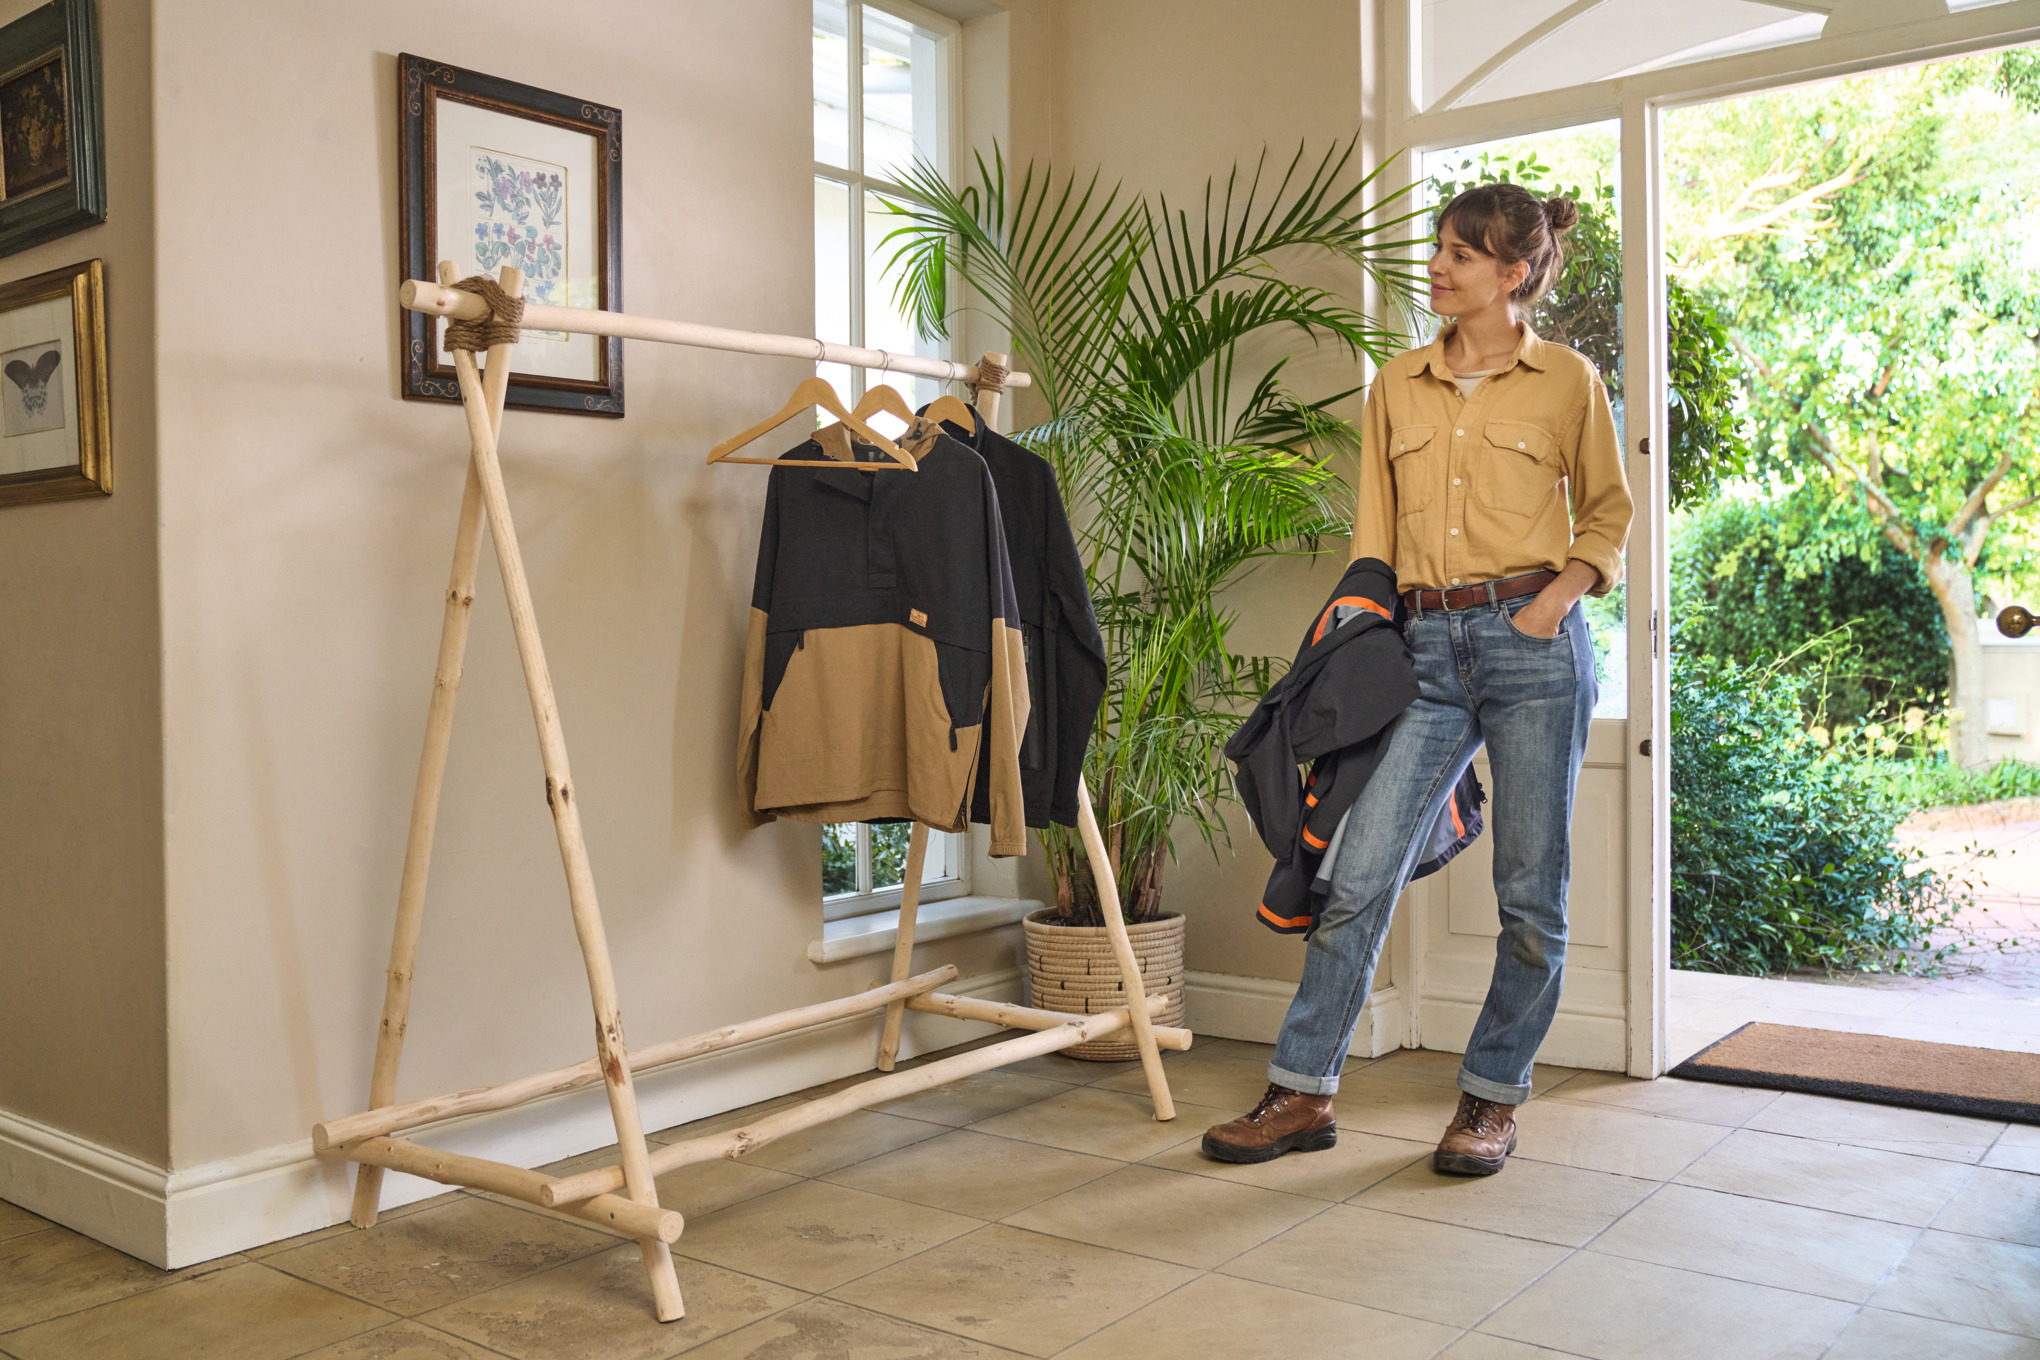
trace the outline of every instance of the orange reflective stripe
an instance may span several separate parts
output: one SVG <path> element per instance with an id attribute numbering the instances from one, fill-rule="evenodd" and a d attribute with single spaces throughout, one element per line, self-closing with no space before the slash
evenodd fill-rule
<path id="1" fill-rule="evenodd" d="M 1327 848 L 1329 842 L 1315 837 L 1307 828 L 1303 828 L 1301 834 L 1304 841 L 1313 848 L 1320 850 Z"/>
<path id="2" fill-rule="evenodd" d="M 1309 915 L 1288 918 L 1284 918 L 1274 915 L 1263 902 L 1258 909 L 1258 914 L 1273 924 L 1287 928 L 1292 928 L 1309 925 L 1313 918 Z"/>
<path id="3" fill-rule="evenodd" d="M 1335 612 L 1342 605 L 1356 606 L 1370 611 L 1384 618 L 1392 619 L 1392 612 L 1386 607 L 1366 597 L 1339 597 L 1332 601 L 1323 612 L 1311 639 L 1313 645 L 1321 639 Z"/>

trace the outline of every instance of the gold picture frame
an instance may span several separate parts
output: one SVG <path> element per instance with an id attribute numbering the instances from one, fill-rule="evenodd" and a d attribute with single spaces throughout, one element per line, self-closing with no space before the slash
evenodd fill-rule
<path id="1" fill-rule="evenodd" d="M 95 259 L 0 285 L 0 507 L 113 494 L 108 392 L 103 260 Z"/>

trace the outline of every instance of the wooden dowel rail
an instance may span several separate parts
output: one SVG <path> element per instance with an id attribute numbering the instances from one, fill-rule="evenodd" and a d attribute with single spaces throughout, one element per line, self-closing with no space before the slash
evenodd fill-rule
<path id="1" fill-rule="evenodd" d="M 811 338 L 746 331 L 584 308 L 527 304 L 521 323 L 525 329 L 618 337 L 725 351 L 805 359 L 961 382 L 974 382 L 980 377 L 977 365 L 820 341 Z M 422 280 L 408 280 L 399 287 L 399 303 L 408 310 L 472 321 L 489 315 L 487 303 L 479 296 Z M 1007 387 L 1030 387 L 1032 379 L 1024 372 L 1011 372 L 1004 380 Z"/>
<path id="2" fill-rule="evenodd" d="M 539 1195 L 550 1179 L 544 1174 L 481 1158 L 441 1151 L 398 1139 L 377 1137 L 328 1153 L 381 1169 L 394 1170 L 438 1183 L 488 1191 L 536 1205 L 542 1204 Z M 677 1211 L 642 1205 L 605 1193 L 577 1203 L 557 1206 L 558 1210 L 630 1239 L 655 1238 L 668 1244 L 678 1239 L 684 1228 L 684 1217 Z"/>
<path id="3" fill-rule="evenodd" d="M 987 1001 L 937 992 L 931 992 L 908 999 L 906 1009 L 964 1020 L 989 1023 L 1010 1028 L 1045 1031 L 1067 1023 L 1073 1018 L 1072 1013 Z M 1176 1051 L 1186 1051 L 1192 1047 L 1193 1033 L 1186 1028 L 1154 1026 L 1153 1030 L 1159 1047 Z M 1167 1007 L 1167 997 L 1158 995 L 1146 998 L 1151 1015 Z"/>
<path id="4" fill-rule="evenodd" d="M 688 1165 L 724 1158 L 737 1159 L 779 1138 L 834 1119 L 876 1103 L 916 1093 L 966 1077 L 1100 1038 L 1124 1028 L 1131 1022 L 1127 1007 L 1087 1017 L 1072 1016 L 1055 1028 L 988 1045 L 917 1067 L 875 1077 L 828 1096 L 766 1115 L 744 1128 L 657 1147 L 650 1155 L 654 1175 Z M 610 1165 L 550 1182 L 541 1192 L 541 1203 L 554 1208 L 608 1192 L 623 1184 L 621 1169 Z"/>
<path id="5" fill-rule="evenodd" d="M 312 1141 L 316 1152 L 369 1137 L 406 1130 L 458 1116 L 505 1109 L 545 1096 L 585 1087 L 602 1079 L 598 1060 L 594 1059 L 509 1082 L 387 1106 L 315 1124 Z M 958 977 L 955 966 L 946 966 L 890 985 L 629 1052 L 629 1068 L 634 1073 L 849 1017 L 928 992 Z"/>

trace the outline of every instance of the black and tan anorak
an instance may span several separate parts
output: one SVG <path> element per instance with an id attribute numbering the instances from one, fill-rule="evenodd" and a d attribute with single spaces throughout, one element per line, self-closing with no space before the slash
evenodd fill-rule
<path id="1" fill-rule="evenodd" d="M 1030 706 L 1022 637 L 996 491 L 983 458 L 955 439 L 931 429 L 911 443 L 919 472 L 777 467 L 770 474 L 747 641 L 739 740 L 740 800 L 753 825 L 777 818 L 826 823 L 910 818 L 947 832 L 968 827 L 972 789 L 983 769 L 992 856 L 1024 855 L 1026 838 L 1019 749 Z M 837 425 L 783 456 L 789 459 L 875 460 Z"/>

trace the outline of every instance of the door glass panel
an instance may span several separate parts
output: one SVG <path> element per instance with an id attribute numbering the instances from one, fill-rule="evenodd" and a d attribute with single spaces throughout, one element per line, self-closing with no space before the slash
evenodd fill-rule
<path id="1" fill-rule="evenodd" d="M 1541 339 L 1567 344 L 1589 358 L 1600 372 L 1609 395 L 1619 438 L 1623 429 L 1622 292 L 1618 178 L 1619 122 L 1609 121 L 1518 138 L 1426 153 L 1423 167 L 1435 209 L 1453 194 L 1478 183 L 1499 179 L 1521 184 L 1541 197 L 1561 193 L 1576 199 L 1582 219 L 1569 236 L 1566 266 L 1557 285 L 1532 307 L 1525 318 Z M 1605 596 L 1584 599 L 1596 652 L 1598 692 L 1595 718 L 1628 717 L 1626 590 L 1620 583 Z"/>

